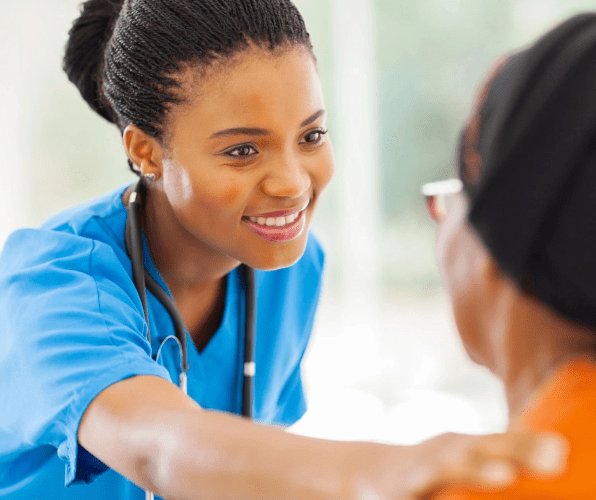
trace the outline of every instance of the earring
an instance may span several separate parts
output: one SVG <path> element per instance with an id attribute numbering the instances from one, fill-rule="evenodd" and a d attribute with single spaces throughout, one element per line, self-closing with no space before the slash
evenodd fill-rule
<path id="1" fill-rule="evenodd" d="M 148 182 L 152 182 L 155 181 L 156 177 L 157 176 L 153 173 L 143 174 L 144 179 Z"/>

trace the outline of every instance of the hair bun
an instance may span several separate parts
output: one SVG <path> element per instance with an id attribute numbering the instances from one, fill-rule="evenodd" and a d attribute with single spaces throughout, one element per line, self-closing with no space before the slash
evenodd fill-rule
<path id="1" fill-rule="evenodd" d="M 112 123 L 118 122 L 116 116 L 106 99 L 102 97 L 101 84 L 101 69 L 103 64 L 104 52 L 105 47 L 111 36 L 115 22 L 118 18 L 124 0 L 87 0 L 81 6 L 81 14 L 74 22 L 70 30 L 63 61 L 63 68 L 71 82 L 76 85 L 84 99 L 93 110 Z"/>

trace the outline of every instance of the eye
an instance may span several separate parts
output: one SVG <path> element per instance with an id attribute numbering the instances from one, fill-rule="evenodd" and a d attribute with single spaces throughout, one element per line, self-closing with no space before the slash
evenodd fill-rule
<path id="1" fill-rule="evenodd" d="M 328 131 L 323 129 L 317 129 L 309 132 L 303 137 L 303 143 L 311 145 L 316 145 L 322 141 L 323 137 Z"/>
<path id="2" fill-rule="evenodd" d="M 225 155 L 237 158 L 245 158 L 253 155 L 258 153 L 257 152 L 253 145 L 247 144 L 237 146 L 224 152 Z"/>

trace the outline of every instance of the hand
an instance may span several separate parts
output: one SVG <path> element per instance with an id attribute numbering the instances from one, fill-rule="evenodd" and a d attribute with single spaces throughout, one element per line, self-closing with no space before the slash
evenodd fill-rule
<path id="1" fill-rule="evenodd" d="M 563 472 L 566 466 L 568 447 L 564 438 L 546 434 L 535 434 L 515 432 L 478 436 L 451 434 L 445 434 L 411 447 L 412 456 L 410 465 L 403 470 L 403 480 L 395 497 L 401 500 L 419 500 L 428 499 L 442 487 L 449 483 L 463 483 L 488 489 L 497 489 L 507 487 L 515 481 L 518 471 L 522 469 L 539 478 L 551 478 Z"/>

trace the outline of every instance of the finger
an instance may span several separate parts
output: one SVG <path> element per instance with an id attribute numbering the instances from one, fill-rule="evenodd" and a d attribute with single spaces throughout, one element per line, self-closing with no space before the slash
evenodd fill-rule
<path id="1" fill-rule="evenodd" d="M 410 472 L 403 482 L 404 492 L 410 492 L 417 499 L 425 498 L 448 483 L 455 483 L 472 485 L 492 489 L 506 487 L 515 479 L 515 471 L 508 447 L 503 445 L 503 435 L 477 436 L 448 433 L 431 439 L 422 444 L 419 448 L 423 453 L 424 460 L 418 461 L 419 465 Z"/>
<path id="2" fill-rule="evenodd" d="M 514 432 L 510 432 L 502 434 L 495 434 L 481 437 L 474 448 L 471 456 L 478 460 L 486 461 L 491 459 L 508 461 L 519 465 L 527 471 L 533 474 L 546 477 L 554 476 L 563 472 L 566 465 L 569 448 L 568 444 L 563 437 L 552 434 L 546 434 Z"/>
<path id="3" fill-rule="evenodd" d="M 443 483 L 464 483 L 469 485 L 486 489 L 500 489 L 511 485 L 515 482 L 517 475 L 517 470 L 514 464 L 506 460 L 477 458 L 469 456 L 467 461 L 454 462 L 445 467 L 443 475 Z"/>
<path id="4" fill-rule="evenodd" d="M 485 460 L 477 459 L 473 460 L 468 455 L 467 459 L 462 458 L 446 464 L 438 470 L 427 467 L 419 467 L 407 477 L 407 489 L 412 497 L 418 500 L 432 498 L 435 493 L 447 484 L 465 484 L 469 486 L 480 488 L 485 491 L 503 489 L 513 484 L 517 475 L 516 468 L 510 462 L 503 460 Z"/>

